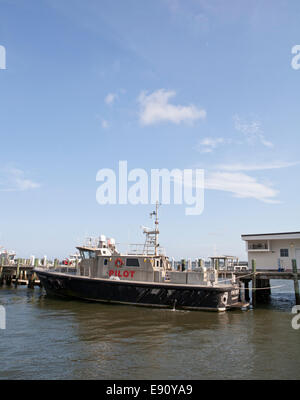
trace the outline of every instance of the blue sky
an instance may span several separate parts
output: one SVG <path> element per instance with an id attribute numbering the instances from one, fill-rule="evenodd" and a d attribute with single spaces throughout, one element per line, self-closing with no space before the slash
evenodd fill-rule
<path id="1" fill-rule="evenodd" d="M 161 206 L 161 242 L 171 257 L 205 257 L 214 253 L 234 254 L 246 259 L 241 234 L 299 230 L 300 115 L 299 106 L 300 71 L 292 68 L 292 47 L 300 43 L 300 5 L 298 1 L 274 1 L 158 0 L 151 2 L 138 0 L 114 1 L 40 0 L 0 0 L 0 44 L 6 48 L 6 70 L 0 70 L 0 131 L 1 139 L 0 184 L 1 207 L 0 242 L 4 247 L 16 250 L 19 256 L 42 255 L 63 257 L 73 252 L 74 246 L 86 236 L 104 233 L 122 243 L 143 241 L 139 225 L 149 225 L 152 205 L 99 205 L 96 201 L 96 172 L 103 167 L 117 170 L 119 160 L 127 160 L 129 169 L 142 168 L 149 172 L 151 168 L 203 168 L 205 172 L 205 210 L 200 216 L 185 216 L 184 205 Z"/>

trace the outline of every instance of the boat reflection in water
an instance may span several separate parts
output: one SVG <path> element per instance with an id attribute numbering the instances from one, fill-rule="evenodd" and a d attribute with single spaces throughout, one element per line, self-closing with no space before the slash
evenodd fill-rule
<path id="1" fill-rule="evenodd" d="M 196 310 L 204 310 L 225 311 L 229 309 L 245 307 L 249 304 L 239 301 L 239 286 L 235 281 L 234 276 L 226 283 L 218 281 L 218 270 L 214 267 L 211 271 L 203 267 L 196 271 L 174 271 L 169 260 L 160 247 L 158 241 L 159 230 L 158 209 L 157 203 L 156 210 L 150 214 L 155 217 L 155 225 L 153 229 L 143 228 L 146 239 L 142 247 L 136 245 L 135 249 L 123 254 L 118 251 L 114 239 L 108 239 L 103 235 L 98 239 L 77 247 L 81 256 L 81 261 L 76 274 L 66 273 L 36 267 L 35 271 L 48 294 L 63 297 L 74 298 L 100 302 L 128 304 L 133 305 L 170 308 Z"/>

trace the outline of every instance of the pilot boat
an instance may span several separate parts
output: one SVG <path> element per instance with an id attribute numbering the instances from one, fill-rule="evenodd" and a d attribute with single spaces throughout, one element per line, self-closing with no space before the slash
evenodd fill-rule
<path id="1" fill-rule="evenodd" d="M 74 299 L 79 299 L 97 302 L 178 309 L 225 311 L 230 309 L 247 307 L 248 303 L 239 300 L 239 286 L 233 274 L 231 279 L 225 282 L 218 281 L 218 268 L 207 269 L 203 267 L 196 271 L 190 270 L 172 270 L 172 264 L 162 250 L 158 241 L 159 234 L 158 203 L 155 211 L 150 214 L 156 220 L 153 228 L 144 228 L 145 242 L 142 247 L 138 246 L 125 253 L 118 252 L 114 239 L 107 239 L 103 234 L 96 240 L 91 240 L 83 245 L 78 246 L 81 260 L 75 273 L 62 272 L 38 267 L 34 269 L 48 295 L 52 295 Z"/>

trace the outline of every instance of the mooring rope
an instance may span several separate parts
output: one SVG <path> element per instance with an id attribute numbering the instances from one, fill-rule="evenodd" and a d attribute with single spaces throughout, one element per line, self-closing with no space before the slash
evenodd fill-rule
<path id="1" fill-rule="evenodd" d="M 278 285 L 276 286 L 272 286 L 260 288 L 252 288 L 240 287 L 241 290 L 250 290 L 248 291 L 252 290 L 254 291 L 255 290 L 260 290 L 271 289 L 285 287 L 288 285 Z M 222 283 L 227 281 L 231 281 L 231 279 L 226 279 L 224 280 L 219 280 L 218 282 Z"/>
<path id="2" fill-rule="evenodd" d="M 253 272 L 250 273 L 245 275 L 240 276 L 236 276 L 237 279 L 239 279 L 249 276 L 253 275 Z M 220 273 L 222 273 L 221 271 Z"/>
<path id="3" fill-rule="evenodd" d="M 271 289 L 275 288 L 286 287 L 286 285 L 276 285 L 278 286 L 274 286 L 259 288 L 240 288 L 243 290 L 250 290 L 254 291 L 259 290 Z"/>

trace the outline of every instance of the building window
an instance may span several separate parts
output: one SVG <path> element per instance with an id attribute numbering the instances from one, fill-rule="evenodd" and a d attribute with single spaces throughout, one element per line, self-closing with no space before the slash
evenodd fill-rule
<path id="1" fill-rule="evenodd" d="M 248 249 L 251 250 L 268 250 L 268 243 L 266 242 L 257 242 L 255 243 L 251 242 L 253 243 L 248 243 Z"/>
<path id="2" fill-rule="evenodd" d="M 136 258 L 127 258 L 126 261 L 126 266 L 129 267 L 139 267 L 139 260 Z"/>
<path id="3" fill-rule="evenodd" d="M 289 257 L 289 253 L 288 249 L 280 249 L 280 257 Z"/>

